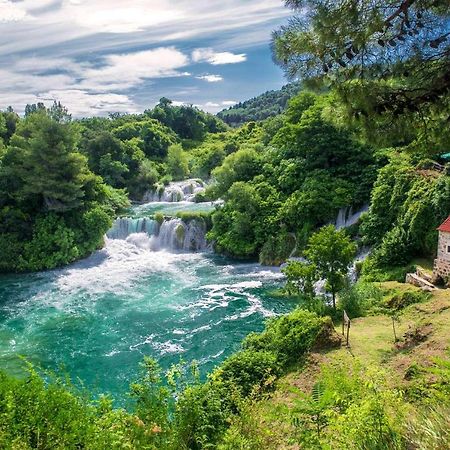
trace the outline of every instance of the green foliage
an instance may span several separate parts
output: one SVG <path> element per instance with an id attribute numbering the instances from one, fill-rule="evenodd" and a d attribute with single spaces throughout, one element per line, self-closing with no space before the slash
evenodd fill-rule
<path id="1" fill-rule="evenodd" d="M 23 257 L 25 261 L 20 266 L 20 268 L 31 270 L 41 270 L 45 268 L 51 268 L 63 265 L 73 261 L 80 255 L 79 251 L 75 244 L 75 236 L 73 231 L 67 227 L 63 218 L 53 213 L 52 213 L 36 219 L 33 236 L 31 241 L 25 244 Z"/>
<path id="2" fill-rule="evenodd" d="M 250 121 L 260 121 L 280 114 L 286 107 L 289 100 L 298 93 L 300 86 L 298 83 L 292 83 L 282 87 L 281 90 L 273 91 L 269 91 L 247 101 L 238 103 L 218 113 L 217 116 L 230 126 L 239 126 Z"/>
<path id="3" fill-rule="evenodd" d="M 179 218 L 184 222 L 187 223 L 191 221 L 196 221 L 199 223 L 204 225 L 206 232 L 210 230 L 212 226 L 212 216 L 210 212 L 201 212 L 203 211 L 198 212 L 180 211 L 175 215 Z"/>
<path id="4" fill-rule="evenodd" d="M 92 252 L 102 245 L 104 234 L 110 226 L 115 213 L 128 207 L 129 203 L 124 192 L 103 184 L 101 178 L 90 172 L 86 158 L 77 151 L 78 129 L 66 116 L 63 107 L 57 104 L 53 110 L 31 109 L 26 119 L 19 123 L 16 133 L 10 139 L 10 144 L 2 158 L 0 166 L 0 215 L 2 226 L 0 233 L 0 247 L 3 255 L 9 255 L 1 264 L 1 271 L 16 271 L 49 269 L 69 263 Z"/>
<path id="5" fill-rule="evenodd" d="M 189 173 L 188 156 L 180 144 L 178 144 L 169 146 L 167 157 L 167 169 L 173 180 L 177 181 L 182 180 L 188 177 Z"/>
<path id="6" fill-rule="evenodd" d="M 11 139 L 11 143 L 7 155 L 3 158 L 6 177 L 18 177 L 20 183 L 17 190 L 8 193 L 19 201 L 25 201 L 38 196 L 49 210 L 69 210 L 81 206 L 85 195 L 84 187 L 93 175 L 88 171 L 86 159 L 80 154 L 76 152 L 76 130 L 72 125 L 59 123 L 54 121 L 44 113 L 33 113 L 24 122 L 20 124 L 16 134 Z"/>
<path id="7" fill-rule="evenodd" d="M 372 200 L 369 212 L 364 218 L 361 230 L 365 242 L 376 247 L 371 262 L 373 269 L 391 266 L 399 266 L 407 264 L 414 256 L 434 256 L 436 250 L 437 238 L 436 227 L 450 214 L 450 206 L 448 194 L 450 190 L 450 177 L 434 172 L 424 173 L 412 165 L 410 158 L 403 156 L 392 157 L 391 162 L 380 171 L 372 193 Z"/>
<path id="8" fill-rule="evenodd" d="M 288 259 L 288 258 L 296 248 L 296 239 L 294 234 L 286 232 L 283 228 L 277 235 L 268 237 L 261 249 L 259 256 L 260 263 L 264 265 L 273 265 L 278 266 Z"/>
<path id="9" fill-rule="evenodd" d="M 226 157 L 221 166 L 213 170 L 212 174 L 215 179 L 216 183 L 215 189 L 217 193 L 217 197 L 222 196 L 227 193 L 227 192 L 235 182 L 241 182 L 253 180 L 253 177 L 259 173 L 262 160 L 257 148 L 253 146 L 248 146 L 237 151 Z"/>
<path id="10" fill-rule="evenodd" d="M 256 389 L 262 389 L 267 390 L 272 388 L 275 378 L 280 375 L 280 366 L 274 353 L 269 351 L 255 351 L 251 349 L 238 352 L 225 360 L 218 370 L 214 372 L 213 379 L 219 379 L 225 383 L 236 386 L 242 396 L 247 397 Z"/>
<path id="11" fill-rule="evenodd" d="M 24 379 L 15 380 L 0 372 L 0 447 L 7 449 L 64 449 L 89 448 L 94 450 L 131 448 L 144 448 L 155 449 L 150 440 L 131 415 L 120 409 L 113 409 L 110 399 L 102 397 L 96 402 L 90 401 L 59 380 L 53 380 L 47 383 L 32 369 Z"/>
<path id="12" fill-rule="evenodd" d="M 358 317 L 377 312 L 384 299 L 384 292 L 373 283 L 367 283 L 359 280 L 356 284 L 347 286 L 340 292 L 338 306 L 340 310 L 345 310 L 350 318 Z"/>
<path id="13" fill-rule="evenodd" d="M 170 100 L 166 98 L 161 98 L 159 104 L 152 110 L 145 111 L 146 115 L 155 119 L 171 129 L 183 139 L 188 139 L 196 141 L 203 140 L 207 132 L 215 133 L 225 131 L 226 127 L 224 123 L 219 119 L 192 106 L 174 106 Z"/>
<path id="14" fill-rule="evenodd" d="M 306 258 L 317 267 L 317 273 L 320 278 L 326 280 L 326 289 L 332 294 L 333 300 L 333 306 L 335 309 L 335 297 L 337 292 L 343 287 L 348 271 L 348 269 L 356 253 L 356 246 L 345 233 L 345 231 L 337 231 L 332 224 L 322 228 L 309 239 L 308 246 L 304 253 Z"/>
<path id="15" fill-rule="evenodd" d="M 290 260 L 286 266 L 282 268 L 282 273 L 286 276 L 287 280 L 285 288 L 288 294 L 301 296 L 307 298 L 311 298 L 315 295 L 314 284 L 318 280 L 317 275 L 317 269 L 315 265 L 300 261 Z"/>
<path id="16" fill-rule="evenodd" d="M 244 350 L 257 352 L 262 351 L 269 351 L 276 355 L 278 361 L 284 369 L 294 364 L 299 364 L 306 353 L 314 343 L 317 336 L 322 327 L 323 319 L 319 318 L 316 314 L 301 309 L 297 309 L 289 314 L 276 319 L 269 320 L 264 331 L 258 334 L 252 333 L 244 340 L 243 345 Z"/>
<path id="17" fill-rule="evenodd" d="M 408 144 L 425 154 L 436 153 L 449 138 L 444 123 L 449 102 L 449 84 L 448 77 L 449 49 L 447 28 L 450 12 L 447 0 L 408 2 L 400 5 L 394 2 L 386 4 L 383 0 L 353 2 L 339 1 L 331 3 L 325 0 L 286 1 L 286 5 L 294 9 L 295 18 L 273 34 L 273 47 L 275 59 L 285 70 L 290 77 L 305 80 L 304 84 L 324 88 L 335 88 L 346 107 L 349 118 L 356 121 L 359 127 L 368 129 L 371 137 L 403 145 Z"/>
<path id="18" fill-rule="evenodd" d="M 207 191 L 212 198 L 222 197 L 226 200 L 225 206 L 214 214 L 211 239 L 216 241 L 216 250 L 239 257 L 260 256 L 261 262 L 279 264 L 288 257 L 294 246 L 289 245 L 291 234 L 297 234 L 297 252 L 303 248 L 310 233 L 313 229 L 330 222 L 335 218 L 340 208 L 351 205 L 358 206 L 368 201 L 378 162 L 369 147 L 358 143 L 348 128 L 335 125 L 329 117 L 334 100 L 332 95 L 319 96 L 308 92 L 303 92 L 291 100 L 285 114 L 276 120 L 276 128 L 269 124 L 262 127 L 251 123 L 237 131 L 229 140 L 237 140 L 232 153 L 227 156 L 221 165 L 211 172 L 215 182 Z M 252 133 L 256 140 L 255 144 L 241 144 L 237 133 L 241 131 L 248 136 Z M 238 198 L 246 199 L 248 209 Z M 261 206 L 255 205 L 254 198 Z M 270 146 L 264 147 L 262 142 Z"/>
<path id="19" fill-rule="evenodd" d="M 204 143 L 190 152 L 191 162 L 192 166 L 191 171 L 195 176 L 202 178 L 210 178 L 212 170 L 221 165 L 226 155 L 225 148 L 227 143 L 226 139 L 227 135 L 223 132 L 222 134 L 208 135 Z"/>
<path id="20" fill-rule="evenodd" d="M 215 242 L 215 247 L 218 251 L 241 257 L 251 257 L 256 255 L 259 249 L 275 229 L 276 225 L 271 215 L 273 207 L 277 205 L 278 199 L 276 191 L 270 186 L 264 183 L 254 185 L 242 182 L 235 182 L 228 192 L 227 201 L 224 206 L 213 214 L 213 227 L 207 238 Z"/>

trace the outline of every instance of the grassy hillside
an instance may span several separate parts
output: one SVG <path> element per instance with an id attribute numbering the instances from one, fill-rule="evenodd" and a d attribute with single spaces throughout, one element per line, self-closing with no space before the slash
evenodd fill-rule
<path id="1" fill-rule="evenodd" d="M 333 350 L 311 352 L 305 364 L 280 379 L 275 393 L 261 402 L 253 402 L 246 410 L 247 417 L 236 422 L 230 434 L 242 435 L 246 429 L 249 433 L 249 448 L 294 449 L 309 448 L 405 448 L 404 438 L 409 441 L 407 448 L 448 448 L 448 401 L 436 406 L 436 400 L 443 392 L 447 393 L 449 380 L 448 351 L 450 343 L 450 290 L 437 290 L 428 296 L 427 300 L 407 306 L 398 316 L 395 324 L 398 341 L 394 342 L 392 319 L 389 315 L 376 315 L 354 319 L 351 323 L 349 347 L 343 346 Z M 397 445 L 391 446 L 386 440 L 375 447 L 366 447 L 362 444 L 356 444 L 346 435 L 345 446 L 335 435 L 341 425 L 348 422 L 348 410 L 351 406 L 341 407 L 338 402 L 361 405 L 365 399 L 350 399 L 352 391 L 359 391 L 353 384 L 366 383 L 366 389 L 378 389 L 389 422 L 394 422 L 402 434 Z M 421 295 L 423 291 L 410 285 L 394 282 L 377 283 L 387 299 L 411 292 Z M 336 389 L 335 396 L 342 396 L 337 402 L 322 400 L 322 407 L 313 401 L 318 384 L 330 385 L 330 376 L 342 387 Z M 305 430 L 310 430 L 312 435 L 316 435 L 317 414 L 323 414 L 318 440 L 312 440 Z M 336 333 L 341 334 L 341 327 L 336 325 Z"/>

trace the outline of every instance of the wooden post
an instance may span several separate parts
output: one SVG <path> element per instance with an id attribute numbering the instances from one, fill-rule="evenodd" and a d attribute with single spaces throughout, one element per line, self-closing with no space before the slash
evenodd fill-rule
<path id="1" fill-rule="evenodd" d="M 350 323 L 351 323 L 349 319 L 347 326 L 347 331 L 346 342 L 346 346 L 349 347 L 349 337 Z"/>
<path id="2" fill-rule="evenodd" d="M 345 335 L 345 328 L 346 330 L 346 345 L 348 348 L 349 344 L 349 337 L 350 323 L 351 323 L 350 319 L 347 314 L 345 310 L 343 312 L 343 316 L 342 333 L 344 337 Z"/>

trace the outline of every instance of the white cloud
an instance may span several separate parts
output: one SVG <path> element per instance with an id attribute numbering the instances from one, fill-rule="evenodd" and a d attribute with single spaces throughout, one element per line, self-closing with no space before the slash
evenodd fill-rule
<path id="1" fill-rule="evenodd" d="M 238 63 L 244 62 L 248 59 L 245 53 L 240 54 L 236 54 L 229 52 L 216 52 L 210 48 L 201 48 L 195 49 L 192 53 L 192 58 L 194 62 L 207 62 L 213 65 L 233 64 Z"/>
<path id="2" fill-rule="evenodd" d="M 127 112 L 131 113 L 138 112 L 136 106 L 133 102 L 127 95 L 123 95 L 111 93 L 92 94 L 82 90 L 73 89 L 69 90 L 53 90 L 40 94 L 36 98 L 37 101 L 41 101 L 47 104 L 51 104 L 54 100 L 59 101 L 68 108 L 69 111 L 75 116 L 91 116 L 104 115 L 111 112 Z"/>
<path id="3" fill-rule="evenodd" d="M 199 76 L 195 77 L 197 78 L 211 83 L 223 81 L 223 77 L 219 75 L 209 74 L 201 76 Z"/>
<path id="4" fill-rule="evenodd" d="M 189 58 L 178 50 L 172 47 L 154 49 L 133 53 L 114 55 L 110 55 L 105 57 L 103 66 L 99 68 L 84 69 L 79 75 L 84 79 L 80 84 L 82 88 L 101 91 L 111 91 L 128 89 L 141 83 L 146 79 L 167 77 L 186 76 L 191 75 L 187 72 L 180 72 L 177 70 L 189 64 Z"/>
<path id="5" fill-rule="evenodd" d="M 226 100 L 221 102 L 221 104 L 224 106 L 232 106 L 238 103 L 237 101 L 230 100 Z"/>
<path id="6" fill-rule="evenodd" d="M 128 2 L 109 0 L 71 0 L 63 6 L 65 13 L 69 15 L 75 23 L 82 27 L 91 29 L 97 32 L 116 33 L 130 33 L 142 30 L 149 27 L 154 27 L 168 22 L 172 22 L 183 18 L 185 14 L 182 8 L 172 5 L 170 1 L 156 0 L 151 1 L 143 0 L 126 1 Z"/>
<path id="7" fill-rule="evenodd" d="M 27 17 L 27 12 L 16 3 L 14 3 L 8 0 L 0 0 L 0 23 L 21 21 Z"/>
<path id="8" fill-rule="evenodd" d="M 136 112 L 136 106 L 124 92 L 148 80 L 165 77 L 189 76 L 189 72 L 183 72 L 178 70 L 189 63 L 189 57 L 173 47 L 164 47 L 155 49 L 125 54 L 112 54 L 104 58 L 100 67 L 94 67 L 93 64 L 81 63 L 65 58 L 61 59 L 41 58 L 34 57 L 21 59 L 12 64 L 6 69 L 0 69 L 0 109 L 10 105 L 22 112 L 26 103 L 58 100 L 65 104 L 75 116 L 89 114 L 89 109 L 95 115 L 113 111 L 128 112 Z"/>

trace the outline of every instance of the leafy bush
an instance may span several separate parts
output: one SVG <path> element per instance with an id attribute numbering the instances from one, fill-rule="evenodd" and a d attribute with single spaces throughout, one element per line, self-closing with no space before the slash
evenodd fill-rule
<path id="1" fill-rule="evenodd" d="M 268 321 L 265 330 L 261 333 L 252 333 L 243 341 L 243 349 L 253 351 L 269 351 L 276 355 L 277 361 L 281 364 L 284 369 L 293 364 L 299 363 L 307 352 L 313 345 L 322 325 L 324 319 L 320 318 L 315 314 L 301 309 L 297 309 L 286 315 Z"/>
<path id="2" fill-rule="evenodd" d="M 34 371 L 30 370 L 27 376 L 21 380 L 11 378 L 0 371 L 0 447 L 7 449 L 65 449 L 86 448 L 97 450 L 108 448 L 144 448 L 155 449 L 149 437 L 134 416 L 119 409 L 113 409 L 110 401 L 103 397 L 94 402 L 79 394 L 72 392 L 73 388 L 58 380 L 54 380 L 47 383 Z"/>
<path id="3" fill-rule="evenodd" d="M 236 386 L 240 393 L 245 397 L 249 396 L 255 388 L 258 388 L 266 390 L 271 388 L 276 377 L 280 375 L 280 367 L 275 354 L 269 351 L 255 351 L 252 349 L 248 349 L 236 353 L 225 360 L 217 371 L 215 371 L 213 377 Z"/>
<path id="4" fill-rule="evenodd" d="M 212 226 L 212 220 L 210 212 L 206 212 L 198 211 L 200 212 L 191 211 L 193 212 L 187 211 L 179 211 L 176 216 L 182 220 L 183 222 L 187 223 L 191 221 L 197 221 L 204 224 L 207 232 Z"/>

